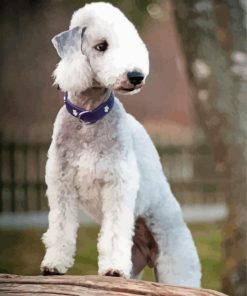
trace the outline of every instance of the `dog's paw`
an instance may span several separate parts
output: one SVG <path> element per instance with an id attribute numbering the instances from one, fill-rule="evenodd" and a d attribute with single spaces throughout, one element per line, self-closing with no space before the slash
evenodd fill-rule
<path id="1" fill-rule="evenodd" d="M 120 277 L 128 279 L 131 276 L 126 272 L 125 272 L 119 268 L 115 267 L 112 266 L 112 267 L 107 268 L 103 270 L 99 270 L 98 273 L 101 276 Z"/>
<path id="2" fill-rule="evenodd" d="M 55 268 L 51 268 L 45 266 L 41 267 L 41 269 L 42 275 L 46 276 L 55 275 L 63 275 L 63 273 L 61 273 Z"/>
<path id="3" fill-rule="evenodd" d="M 44 258 L 42 262 L 41 263 L 40 269 L 42 274 L 45 275 L 61 275 L 65 274 L 70 266 L 72 266 L 73 262 L 74 261 L 72 257 L 65 256 L 63 252 L 59 252 L 59 249 L 48 249 Z"/>
<path id="4" fill-rule="evenodd" d="M 119 277 L 124 277 L 123 273 L 122 275 L 121 272 L 117 270 L 112 270 L 112 269 L 108 271 L 103 274 L 104 276 Z"/>
<path id="5" fill-rule="evenodd" d="M 132 264 L 131 260 L 128 259 L 130 258 L 125 258 L 125 260 L 122 260 L 123 256 L 121 257 L 119 256 L 117 257 L 121 259 L 119 260 L 114 260 L 114 258 L 104 258 L 102 259 L 99 255 L 98 266 L 98 274 L 102 276 L 122 277 L 127 279 L 130 278 L 132 268 Z"/>

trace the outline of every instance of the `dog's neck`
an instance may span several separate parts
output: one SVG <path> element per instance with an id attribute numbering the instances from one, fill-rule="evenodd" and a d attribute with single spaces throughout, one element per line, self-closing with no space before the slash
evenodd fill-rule
<path id="1" fill-rule="evenodd" d="M 70 94 L 70 99 L 72 103 L 79 107 L 81 107 L 87 110 L 91 110 L 96 108 L 103 102 L 107 99 L 109 92 L 109 90 L 105 88 L 95 87 L 94 87 L 87 89 L 88 90 L 82 92 L 78 95 L 79 94 Z"/>

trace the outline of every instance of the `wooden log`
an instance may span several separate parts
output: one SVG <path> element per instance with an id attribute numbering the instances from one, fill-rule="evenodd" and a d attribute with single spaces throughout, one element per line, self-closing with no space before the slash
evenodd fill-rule
<path id="1" fill-rule="evenodd" d="M 0 295 L 12 295 L 25 296 L 29 295 L 42 296 L 46 295 L 79 296 L 107 296 L 105 295 L 114 296 L 136 296 L 140 295 L 153 296 L 223 296 L 224 294 L 212 290 L 188 288 L 165 285 L 157 283 L 137 280 L 127 280 L 122 278 L 95 276 L 46 276 L 48 277 L 40 276 L 24 276 L 4 274 L 0 274 Z"/>

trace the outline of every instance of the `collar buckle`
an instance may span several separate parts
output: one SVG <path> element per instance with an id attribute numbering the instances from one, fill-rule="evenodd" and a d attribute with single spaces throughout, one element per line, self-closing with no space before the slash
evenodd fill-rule
<path id="1" fill-rule="evenodd" d="M 91 123 L 91 122 L 86 120 L 82 118 L 84 116 L 82 115 L 89 114 L 92 112 L 90 111 L 86 110 L 81 112 L 78 114 L 78 120 L 82 123 L 87 124 L 85 125 L 90 125 Z"/>

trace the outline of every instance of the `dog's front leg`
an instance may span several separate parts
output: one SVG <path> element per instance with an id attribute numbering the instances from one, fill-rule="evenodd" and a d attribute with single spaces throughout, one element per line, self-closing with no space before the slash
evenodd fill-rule
<path id="1" fill-rule="evenodd" d="M 105 184 L 103 190 L 103 215 L 101 229 L 98 240 L 98 247 L 99 257 L 98 261 L 99 273 L 101 275 L 118 276 L 129 278 L 132 269 L 131 252 L 133 242 L 132 240 L 134 228 L 134 218 L 135 202 L 139 184 L 138 174 L 135 163 L 129 164 L 122 165 L 122 169 L 112 173 L 113 179 Z"/>
<path id="2" fill-rule="evenodd" d="M 48 160 L 46 170 L 47 195 L 48 197 L 50 210 L 49 215 L 49 228 L 42 238 L 46 248 L 46 253 L 41 265 L 41 270 L 44 275 L 64 274 L 70 266 L 71 267 L 74 261 L 73 257 L 76 249 L 76 240 L 78 224 L 78 204 L 77 193 L 73 181 L 74 174 L 72 169 L 69 168 L 69 164 L 59 158 L 59 152 L 52 152 Z"/>

